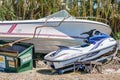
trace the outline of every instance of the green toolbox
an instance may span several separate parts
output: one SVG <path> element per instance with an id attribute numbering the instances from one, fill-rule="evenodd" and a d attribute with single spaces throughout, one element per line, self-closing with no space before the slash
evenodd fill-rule
<path id="1" fill-rule="evenodd" d="M 25 71 L 30 70 L 34 67 L 35 67 L 35 62 L 34 60 L 35 56 L 34 49 L 34 45 L 30 43 L 26 43 L 20 42 L 18 43 L 17 43 L 12 46 L 7 47 L 3 48 L 5 47 L 0 47 L 0 71 L 11 72 L 21 72 Z M 0 44 L 5 44 L 10 42 L 8 41 L 6 41 L 0 40 Z"/>

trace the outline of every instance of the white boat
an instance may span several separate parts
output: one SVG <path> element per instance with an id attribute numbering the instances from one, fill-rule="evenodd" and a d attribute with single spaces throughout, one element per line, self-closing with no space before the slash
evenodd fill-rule
<path id="1" fill-rule="evenodd" d="M 36 20 L 31 20 L 7 21 L 0 21 L 0 39 L 3 40 L 17 40 L 23 38 L 32 38 L 35 32 L 35 37 L 31 40 L 25 41 L 27 42 L 34 43 L 35 45 L 35 50 L 36 52 L 40 52 L 44 53 L 52 51 L 57 49 L 56 45 L 73 46 L 82 43 L 82 40 L 83 36 L 80 36 L 81 33 L 94 29 L 101 31 L 104 33 L 109 35 L 111 32 L 110 26 L 104 23 L 88 20 L 78 19 L 74 17 L 67 13 L 67 11 L 63 10 L 61 11 L 60 11 L 44 18 L 43 18 Z M 38 27 L 40 28 L 36 28 L 36 27 L 40 26 Z M 34 30 L 36 29 L 36 31 Z"/>
<path id="2" fill-rule="evenodd" d="M 116 46 L 117 44 L 117 42 L 111 37 L 105 34 L 101 33 L 100 33 L 97 31 L 90 31 L 86 33 L 89 34 L 89 38 L 88 36 L 86 41 L 85 39 L 86 44 L 73 47 L 68 47 L 60 46 L 60 49 L 56 51 L 54 51 L 48 54 L 44 57 L 44 60 L 45 64 L 46 64 L 52 68 L 56 70 L 63 69 L 67 67 L 67 68 L 72 65 L 73 68 L 73 63 L 76 62 L 82 62 L 91 61 L 95 61 L 99 62 L 104 63 L 108 60 L 110 60 L 117 54 L 117 50 L 118 50 Z M 96 34 L 92 36 L 90 34 L 94 32 Z"/>

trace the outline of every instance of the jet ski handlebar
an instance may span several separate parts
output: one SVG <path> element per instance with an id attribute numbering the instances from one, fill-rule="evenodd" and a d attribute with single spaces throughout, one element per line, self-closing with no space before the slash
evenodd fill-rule
<path id="1" fill-rule="evenodd" d="M 86 34 L 90 36 L 88 38 L 93 36 L 93 34 L 96 29 L 93 29 L 87 32 L 82 33 L 79 35 L 83 35 Z"/>

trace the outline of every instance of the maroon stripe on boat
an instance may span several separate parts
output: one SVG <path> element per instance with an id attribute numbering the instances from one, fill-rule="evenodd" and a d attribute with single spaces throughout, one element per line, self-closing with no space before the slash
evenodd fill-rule
<path id="1" fill-rule="evenodd" d="M 9 30 L 8 29 L 8 33 L 12 33 L 12 31 L 16 28 L 17 24 L 13 24 Z"/>

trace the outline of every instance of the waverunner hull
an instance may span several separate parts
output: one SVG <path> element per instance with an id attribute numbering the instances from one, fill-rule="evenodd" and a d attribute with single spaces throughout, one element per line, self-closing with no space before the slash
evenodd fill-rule
<path id="1" fill-rule="evenodd" d="M 44 60 L 44 63 L 51 67 L 51 68 L 56 69 L 60 69 L 68 67 L 73 66 L 74 62 L 79 61 L 79 62 L 92 61 L 97 61 L 102 63 L 106 63 L 104 61 L 109 58 L 109 61 L 111 57 L 112 59 L 112 55 L 113 57 L 115 50 L 116 52 L 116 45 L 112 45 L 114 46 L 111 46 L 102 50 L 94 52 L 95 53 L 91 53 L 78 56 L 77 57 L 66 60 L 57 61 L 53 60 L 55 61 L 51 60 Z"/>

